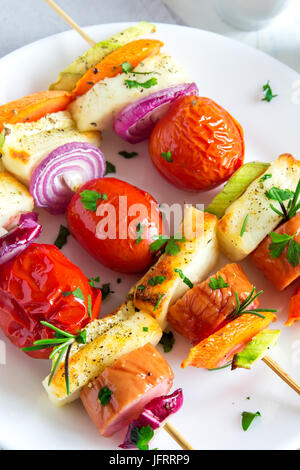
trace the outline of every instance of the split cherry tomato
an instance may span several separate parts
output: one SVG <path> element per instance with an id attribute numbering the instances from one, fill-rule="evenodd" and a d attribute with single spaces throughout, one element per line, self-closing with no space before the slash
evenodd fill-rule
<path id="1" fill-rule="evenodd" d="M 162 233 L 162 217 L 157 203 L 150 194 L 128 183 L 115 178 L 107 178 L 97 179 L 87 182 L 73 197 L 67 209 L 68 228 L 77 241 L 94 257 L 107 267 L 120 272 L 134 273 L 146 270 L 152 264 L 154 255 L 150 250 L 150 245 L 153 241 L 154 237 Z"/>
<path id="2" fill-rule="evenodd" d="M 20 348 L 32 346 L 35 340 L 50 338 L 54 337 L 54 331 L 40 323 L 42 319 L 69 333 L 75 334 L 99 314 L 101 303 L 101 290 L 96 297 L 86 277 L 79 268 L 72 263 L 54 245 L 30 244 L 19 256 L 0 267 L 0 326 L 4 333 L 14 345 Z M 32 357 L 39 358 L 48 358 L 53 348 L 49 348 L 26 353 Z"/>
<path id="3" fill-rule="evenodd" d="M 152 132 L 149 143 L 150 156 L 154 165 L 165 178 L 176 186 L 188 190 L 200 191 L 212 189 L 230 178 L 235 171 L 242 165 L 244 158 L 244 142 L 242 128 L 238 123 L 227 111 L 210 99 L 191 95 L 178 98 L 171 106 L 168 111 L 157 123 Z"/>

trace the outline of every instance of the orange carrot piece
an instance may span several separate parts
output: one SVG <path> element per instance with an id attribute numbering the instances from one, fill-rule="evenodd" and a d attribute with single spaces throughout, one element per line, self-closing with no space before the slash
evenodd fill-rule
<path id="1" fill-rule="evenodd" d="M 47 114 L 65 110 L 68 105 L 72 100 L 72 95 L 65 91 L 56 91 L 48 90 L 26 96 L 18 100 L 10 102 L 1 106 L 0 107 L 0 133 L 3 129 L 3 124 L 8 123 L 12 124 L 22 122 L 27 122 L 36 121 Z"/>
<path id="2" fill-rule="evenodd" d="M 146 58 L 158 54 L 163 44 L 160 40 L 141 39 L 139 40 L 133 41 L 115 50 L 109 54 L 96 65 L 87 71 L 83 77 L 79 80 L 73 91 L 73 96 L 78 96 L 87 92 L 95 84 L 105 78 L 113 77 L 123 72 L 122 68 L 122 64 L 126 62 L 130 63 L 134 68 L 142 61 Z"/>
<path id="3" fill-rule="evenodd" d="M 296 321 L 300 320 L 300 284 L 292 296 L 289 303 L 288 316 L 288 320 L 286 321 L 285 326 L 292 326 Z"/>
<path id="4" fill-rule="evenodd" d="M 266 312 L 261 312 L 264 318 L 249 314 L 245 314 L 238 317 L 210 336 L 199 343 L 194 347 L 190 351 L 188 358 L 184 360 L 181 366 L 183 368 L 190 366 L 209 369 L 213 369 L 221 366 L 228 362 L 235 354 L 244 348 L 259 331 L 267 327 L 273 321 L 277 318 L 274 313 Z"/>
<path id="5" fill-rule="evenodd" d="M 300 263 L 294 266 L 287 261 L 287 252 L 288 246 L 286 246 L 281 255 L 277 258 L 271 258 L 269 248 L 272 241 L 270 236 L 268 235 L 260 244 L 256 250 L 251 255 L 251 260 L 255 266 L 259 268 L 267 279 L 280 291 L 284 290 L 291 283 L 300 276 Z M 285 223 L 280 226 L 274 231 L 279 234 L 286 234 L 291 236 L 295 234 L 294 240 L 298 243 L 300 243 L 300 213 L 297 214 Z"/>

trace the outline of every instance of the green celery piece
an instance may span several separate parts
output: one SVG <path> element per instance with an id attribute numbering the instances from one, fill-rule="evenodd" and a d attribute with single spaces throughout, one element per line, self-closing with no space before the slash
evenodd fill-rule
<path id="1" fill-rule="evenodd" d="M 266 355 L 267 351 L 276 345 L 278 337 L 281 331 L 282 330 L 278 330 L 264 329 L 255 336 L 253 338 L 242 351 L 238 353 L 233 357 L 231 369 L 241 368 L 250 369 L 253 364 L 254 363 Z"/>
<path id="2" fill-rule="evenodd" d="M 225 211 L 230 204 L 241 196 L 247 188 L 249 184 L 263 174 L 267 170 L 270 165 L 269 163 L 261 162 L 250 162 L 245 164 L 235 172 L 226 184 L 221 192 L 216 195 L 205 211 L 213 214 L 220 218 L 224 215 Z"/>
<path id="3" fill-rule="evenodd" d="M 87 51 L 59 74 L 57 81 L 51 84 L 49 88 L 51 90 L 59 90 L 72 91 L 75 87 L 79 79 L 91 68 L 101 61 L 104 57 L 112 52 L 116 49 L 136 39 L 137 37 L 155 32 L 156 28 L 153 24 L 145 21 L 142 21 L 137 24 L 128 28 L 104 41 L 98 43 Z"/>

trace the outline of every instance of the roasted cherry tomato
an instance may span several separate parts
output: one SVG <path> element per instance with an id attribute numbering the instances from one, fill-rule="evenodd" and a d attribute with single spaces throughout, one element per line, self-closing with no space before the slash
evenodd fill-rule
<path id="1" fill-rule="evenodd" d="M 196 96 L 185 96 L 177 99 L 171 106 L 166 114 L 157 123 L 152 132 L 149 143 L 149 150 L 152 161 L 160 173 L 170 182 L 183 189 L 196 191 L 209 190 L 225 181 L 242 165 L 244 157 L 244 142 L 242 128 L 238 123 L 227 111 L 210 99 Z"/>
<path id="2" fill-rule="evenodd" d="M 63 330 L 75 334 L 99 314 L 101 303 L 101 290 L 96 297 L 87 279 L 80 269 L 72 263 L 53 245 L 31 244 L 19 255 L 13 260 L 0 267 L 0 326 L 5 334 L 15 346 L 21 348 L 31 346 L 36 340 L 54 337 L 54 331 L 40 323 L 42 319 Z M 52 348 L 28 352 L 26 353 L 34 358 L 48 358 Z"/>
<path id="3" fill-rule="evenodd" d="M 153 261 L 153 254 L 150 250 L 150 245 L 155 237 L 162 232 L 162 217 L 157 203 L 150 194 L 126 182 L 113 178 L 106 177 L 101 179 L 96 179 L 88 182 L 74 195 L 68 207 L 67 214 L 68 228 L 77 241 L 94 257 L 103 264 L 114 270 L 122 272 L 140 272 L 146 270 Z"/>

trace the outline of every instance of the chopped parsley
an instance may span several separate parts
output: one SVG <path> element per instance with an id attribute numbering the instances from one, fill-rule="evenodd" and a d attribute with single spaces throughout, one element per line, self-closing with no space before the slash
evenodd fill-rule
<path id="1" fill-rule="evenodd" d="M 108 161 L 106 161 L 106 170 L 105 175 L 112 173 L 116 173 L 116 166 L 112 163 Z"/>
<path id="2" fill-rule="evenodd" d="M 147 327 L 143 327 L 143 331 L 146 332 L 150 331 L 149 330 L 149 328 Z"/>
<path id="3" fill-rule="evenodd" d="M 101 388 L 98 394 L 98 398 L 102 405 L 102 406 L 106 406 L 109 402 L 111 398 L 113 392 L 107 387 L 102 387 L 104 388 Z"/>
<path id="4" fill-rule="evenodd" d="M 129 159 L 134 158 L 134 157 L 139 155 L 138 153 L 134 151 L 132 152 L 128 152 L 125 150 L 118 152 L 118 154 L 126 159 Z"/>
<path id="5" fill-rule="evenodd" d="M 99 289 L 100 289 L 100 287 L 95 285 L 95 283 L 99 283 L 100 282 L 100 278 L 98 275 L 97 277 L 91 278 L 88 280 L 89 285 L 94 288 Z"/>
<path id="6" fill-rule="evenodd" d="M 164 235 L 159 235 L 155 241 L 151 243 L 150 248 L 150 252 L 155 252 L 162 248 L 166 243 L 165 250 L 166 253 L 171 255 L 175 255 L 180 252 L 180 246 L 176 243 L 179 242 L 184 242 L 186 241 L 185 237 L 180 237 L 180 239 L 177 235 L 173 236 L 172 236 L 168 239 L 166 239 Z"/>
<path id="7" fill-rule="evenodd" d="M 160 154 L 167 162 L 171 163 L 173 162 L 172 155 L 170 150 L 166 151 L 168 152 L 163 152 Z"/>
<path id="8" fill-rule="evenodd" d="M 141 223 L 139 222 L 136 227 L 136 232 L 137 236 L 136 241 L 136 245 L 140 242 L 142 241 L 142 236 L 144 229 Z"/>
<path id="9" fill-rule="evenodd" d="M 193 284 L 184 274 L 181 269 L 177 268 L 175 268 L 174 271 L 178 273 L 180 277 L 183 281 L 188 287 L 193 288 L 194 285 Z"/>
<path id="10" fill-rule="evenodd" d="M 85 300 L 84 296 L 80 287 L 77 287 L 74 291 L 70 291 L 64 292 L 61 294 L 66 297 L 70 295 L 73 295 L 73 297 L 77 298 L 84 301 Z"/>
<path id="11" fill-rule="evenodd" d="M 99 199 L 106 200 L 107 198 L 107 194 L 105 193 L 98 193 L 97 191 L 85 190 L 80 193 L 82 203 L 85 208 L 86 209 L 95 212 L 97 208 L 97 203 Z"/>
<path id="12" fill-rule="evenodd" d="M 139 290 L 144 290 L 145 288 L 145 286 L 143 285 L 138 285 L 137 288 Z"/>
<path id="13" fill-rule="evenodd" d="M 172 331 L 168 331 L 170 332 L 163 332 L 162 338 L 160 339 L 159 344 L 161 344 L 163 347 L 165 353 L 167 353 L 171 351 L 174 345 L 175 341 L 175 339 Z"/>
<path id="14" fill-rule="evenodd" d="M 264 182 L 266 180 L 273 177 L 272 176 L 271 174 L 267 174 L 263 175 L 260 179 L 259 182 Z"/>
<path id="15" fill-rule="evenodd" d="M 270 81 L 269 81 L 264 85 L 263 85 L 262 89 L 264 93 L 264 98 L 263 96 L 262 101 L 270 102 L 272 99 L 278 96 L 277 93 L 275 96 L 273 93 L 270 85 Z"/>
<path id="16" fill-rule="evenodd" d="M 246 230 L 246 228 L 250 214 L 248 213 L 245 218 L 243 222 L 242 227 L 240 232 L 240 236 L 241 238 L 244 234 Z"/>
<path id="17" fill-rule="evenodd" d="M 166 279 L 167 278 L 163 275 L 159 276 L 155 276 L 151 278 L 148 280 L 148 284 L 150 284 L 152 286 L 159 285 L 157 284 L 162 284 Z"/>
<path id="18" fill-rule="evenodd" d="M 131 442 L 135 445 L 136 445 L 139 450 L 149 450 L 149 445 L 148 445 L 150 441 L 153 437 L 154 436 L 154 432 L 150 425 L 146 425 L 148 426 L 143 426 L 140 428 L 136 427 L 132 429 L 131 436 Z"/>
<path id="19" fill-rule="evenodd" d="M 157 309 L 163 298 L 166 294 L 160 294 L 159 292 L 158 296 L 159 294 L 158 300 L 153 310 L 154 311 Z"/>
<path id="20" fill-rule="evenodd" d="M 299 260 L 300 250 L 300 245 L 294 238 L 296 234 L 292 235 L 284 234 L 279 234 L 275 232 L 271 232 L 270 235 L 272 242 L 269 246 L 269 250 L 270 258 L 278 258 L 283 252 L 286 246 L 288 247 L 286 257 L 289 263 L 294 267 L 298 266 L 300 259 Z"/>
<path id="21" fill-rule="evenodd" d="M 133 68 L 134 68 L 130 62 L 124 62 L 121 64 L 122 70 L 125 74 L 126 74 L 130 72 L 132 72 Z"/>
<path id="22" fill-rule="evenodd" d="M 256 417 L 261 417 L 261 414 L 258 410 L 256 413 L 248 412 L 244 411 L 242 414 L 242 427 L 244 431 L 247 431 L 253 421 Z"/>
<path id="23" fill-rule="evenodd" d="M 209 283 L 208 283 L 212 290 L 218 290 L 216 289 L 227 288 L 231 286 L 223 279 L 221 275 L 220 274 L 217 278 L 211 277 Z"/>
<path id="24" fill-rule="evenodd" d="M 67 239 L 70 234 L 70 232 L 66 226 L 60 225 L 60 227 L 58 235 L 54 243 L 55 246 L 60 249 L 67 243 Z"/>
<path id="25" fill-rule="evenodd" d="M 122 70 L 125 74 L 127 74 L 131 72 L 135 74 L 145 75 L 155 73 L 150 71 L 148 72 L 140 72 L 134 71 L 134 69 L 133 65 L 129 62 L 124 62 L 121 64 Z"/>
<path id="26" fill-rule="evenodd" d="M 153 77 L 152 78 L 148 80 L 145 82 L 139 82 L 135 80 L 125 80 L 125 82 L 128 86 L 130 89 L 135 88 L 141 87 L 147 89 L 152 87 L 153 86 L 157 85 L 158 81 L 157 78 Z"/>
<path id="27" fill-rule="evenodd" d="M 109 296 L 107 295 L 112 294 L 115 292 L 113 291 L 112 291 L 110 287 L 110 283 L 104 283 L 100 288 L 100 289 L 102 293 L 102 300 L 104 300 Z"/>

